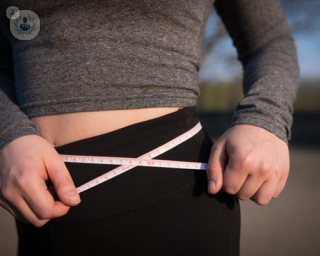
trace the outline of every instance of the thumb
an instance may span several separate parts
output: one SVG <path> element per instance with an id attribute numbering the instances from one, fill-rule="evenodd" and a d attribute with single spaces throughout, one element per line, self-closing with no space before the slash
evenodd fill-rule
<path id="1" fill-rule="evenodd" d="M 53 185 L 55 191 L 59 199 L 66 205 L 70 206 L 74 206 L 80 203 L 80 197 L 69 172 L 64 162 L 58 153 L 50 155 L 51 156 L 46 159 L 45 163 L 48 175 Z"/>
<path id="2" fill-rule="evenodd" d="M 208 185 L 208 193 L 212 194 L 216 194 L 221 188 L 223 184 L 223 172 L 227 163 L 227 156 L 225 150 L 225 143 L 221 142 L 218 143 L 213 145 L 211 151 L 211 152 L 208 163 L 206 173 L 207 171 Z"/>

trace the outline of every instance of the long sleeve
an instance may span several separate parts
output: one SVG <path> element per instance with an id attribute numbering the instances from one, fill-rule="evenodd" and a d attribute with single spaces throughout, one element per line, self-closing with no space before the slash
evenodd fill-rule
<path id="1" fill-rule="evenodd" d="M 21 136 L 28 135 L 32 134 L 42 136 L 39 129 L 33 121 L 31 120 L 22 112 L 17 103 L 17 99 L 15 91 L 14 78 L 14 69 L 12 57 L 12 48 L 10 43 L 0 27 L 0 152 L 9 143 L 15 139 Z"/>
<path id="2" fill-rule="evenodd" d="M 297 53 L 295 44 L 284 14 L 278 1 L 279 0 L 216 0 L 214 6 L 222 20 L 230 36 L 237 51 L 238 59 L 241 63 L 243 67 L 243 88 L 244 98 L 239 103 L 233 115 L 229 128 L 238 124 L 249 124 L 261 127 L 273 133 L 283 140 L 287 143 L 291 138 L 291 128 L 293 121 L 293 103 L 296 98 L 299 82 L 299 66 L 297 60 Z"/>

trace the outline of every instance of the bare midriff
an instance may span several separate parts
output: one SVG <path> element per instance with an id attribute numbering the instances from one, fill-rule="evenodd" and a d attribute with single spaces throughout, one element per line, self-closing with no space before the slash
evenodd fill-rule
<path id="1" fill-rule="evenodd" d="M 32 117 L 30 119 L 37 124 L 44 138 L 53 145 L 60 146 L 79 140 L 95 136 L 117 130 L 132 124 L 145 121 L 152 119 L 177 111 L 183 107 L 162 107 L 160 108 L 144 108 L 136 109 L 114 110 L 103 111 L 81 112 L 76 112 L 52 115 L 47 115 Z"/>

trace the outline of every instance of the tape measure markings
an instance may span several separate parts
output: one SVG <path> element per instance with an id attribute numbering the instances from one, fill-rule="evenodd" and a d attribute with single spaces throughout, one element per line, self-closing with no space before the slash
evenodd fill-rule
<path id="1" fill-rule="evenodd" d="M 171 149 L 192 137 L 202 129 L 201 122 L 200 124 L 200 120 L 193 128 L 168 142 L 146 153 L 135 159 L 135 161 L 144 161 L 149 160 Z M 78 187 L 77 189 L 79 193 L 83 192 L 91 188 L 100 184 L 117 176 L 137 166 L 139 164 L 135 163 L 135 164 L 131 163 L 131 165 L 122 165 L 96 178 Z M 70 155 L 79 159 L 83 156 Z M 62 154 L 63 160 L 68 160 L 68 158 L 64 158 Z M 160 160 L 166 162 L 171 160 Z M 205 163 L 200 163 L 201 166 Z M 192 161 L 188 164 L 193 163 Z M 155 160 L 158 161 L 159 163 L 159 160 Z M 100 158 L 102 157 L 97 157 Z"/>
<path id="2" fill-rule="evenodd" d="M 60 154 L 65 162 L 76 163 L 96 164 L 115 165 L 132 165 L 136 166 L 155 167 L 169 168 L 192 169 L 205 170 L 208 164 L 204 163 L 196 162 L 176 161 L 172 160 L 152 159 L 142 159 L 122 157 L 94 156 L 74 155 Z"/>

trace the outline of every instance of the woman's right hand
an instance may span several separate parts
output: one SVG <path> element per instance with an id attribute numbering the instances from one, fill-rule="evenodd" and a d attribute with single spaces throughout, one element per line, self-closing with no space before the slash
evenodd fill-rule
<path id="1" fill-rule="evenodd" d="M 0 205 L 10 212 L 14 217 L 23 222 L 32 224 L 37 227 L 40 227 L 47 223 L 50 219 L 59 217 L 65 215 L 69 210 L 71 206 L 77 206 L 80 202 L 80 196 L 69 173 L 63 160 L 51 144 L 43 138 L 37 135 L 24 135 L 10 142 L 0 153 Z M 45 182 L 49 178 L 53 185 L 53 190 L 49 190 Z M 60 201 L 55 201 L 53 194 L 56 193 Z"/>

